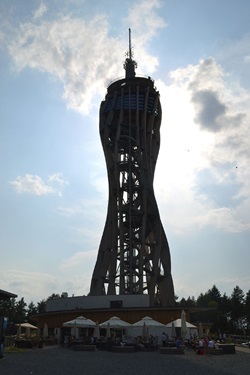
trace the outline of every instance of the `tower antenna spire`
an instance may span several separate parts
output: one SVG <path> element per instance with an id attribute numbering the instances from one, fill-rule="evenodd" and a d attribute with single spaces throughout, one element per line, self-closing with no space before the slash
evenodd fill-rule
<path id="1" fill-rule="evenodd" d="M 131 41 L 131 30 L 129 27 L 129 59 L 133 60 L 132 59 L 132 55 L 133 56 L 132 52 Z"/>
<path id="2" fill-rule="evenodd" d="M 129 27 L 129 50 L 126 54 L 127 57 L 124 63 L 124 68 L 126 72 L 126 76 L 125 74 L 126 79 L 129 78 L 134 78 L 135 76 L 135 68 L 137 68 L 137 64 L 136 61 L 133 60 L 133 54 L 131 42 L 131 30 Z"/>

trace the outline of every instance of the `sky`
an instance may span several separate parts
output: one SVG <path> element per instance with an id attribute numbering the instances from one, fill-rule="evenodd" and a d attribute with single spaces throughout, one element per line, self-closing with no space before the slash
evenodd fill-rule
<path id="1" fill-rule="evenodd" d="M 99 136 L 99 106 L 111 81 L 124 77 L 123 63 L 128 46 L 128 29 L 131 28 L 134 57 L 138 64 L 137 74 L 151 75 L 160 94 L 163 114 L 161 126 L 161 146 L 155 174 L 154 187 L 162 222 L 170 245 L 172 269 L 175 292 L 179 299 L 204 293 L 215 284 L 222 294 L 230 295 L 237 284 L 246 293 L 250 288 L 250 163 L 250 48 L 250 2 L 246 0 L 125 0 L 121 1 L 105 0 L 0 0 L 0 7 L 0 219 L 0 288 L 16 294 L 27 302 L 38 302 L 54 293 L 67 292 L 69 296 L 87 295 L 105 222 L 108 199 L 108 184 L 106 166 Z"/>

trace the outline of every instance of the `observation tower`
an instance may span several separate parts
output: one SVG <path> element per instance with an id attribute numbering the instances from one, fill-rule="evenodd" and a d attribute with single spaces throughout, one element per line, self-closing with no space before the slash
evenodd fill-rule
<path id="1" fill-rule="evenodd" d="M 106 221 L 91 282 L 90 296 L 113 295 L 139 295 L 148 294 L 150 306 L 158 305 L 164 307 L 174 306 L 174 290 L 171 272 L 171 262 L 168 242 L 161 222 L 153 187 L 154 174 L 160 145 L 161 105 L 159 93 L 154 86 L 154 81 L 149 77 L 137 77 L 135 71 L 137 65 L 133 58 L 131 43 L 131 32 L 129 28 L 129 50 L 124 63 L 125 77 L 114 82 L 108 87 L 106 96 L 100 107 L 100 117 L 99 130 L 107 167 L 109 187 L 109 197 Z"/>

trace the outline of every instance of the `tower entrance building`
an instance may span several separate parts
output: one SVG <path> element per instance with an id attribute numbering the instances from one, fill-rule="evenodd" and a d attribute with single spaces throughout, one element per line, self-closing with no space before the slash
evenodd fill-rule
<path id="1" fill-rule="evenodd" d="M 159 305 L 163 307 L 174 306 L 174 291 L 171 273 L 171 264 L 169 246 L 161 221 L 154 192 L 153 183 L 155 170 L 160 144 L 161 107 L 159 93 L 155 88 L 153 80 L 149 77 L 137 77 L 135 73 L 136 63 L 133 59 L 131 44 L 130 29 L 129 32 L 129 52 L 124 64 L 126 74 L 124 79 L 120 79 L 112 83 L 108 88 L 106 96 L 100 107 L 100 136 L 106 161 L 109 186 L 109 197 L 106 221 L 91 282 L 90 296 L 111 295 L 128 295 L 145 294 L 149 295 L 150 306 Z"/>

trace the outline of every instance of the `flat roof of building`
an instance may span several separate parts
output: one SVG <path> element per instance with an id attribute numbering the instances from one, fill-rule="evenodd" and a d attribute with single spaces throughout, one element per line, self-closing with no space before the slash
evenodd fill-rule
<path id="1" fill-rule="evenodd" d="M 17 296 L 18 295 L 2 290 L 1 288 L 0 291 L 0 300 L 7 300 L 11 298 L 16 298 Z"/>

